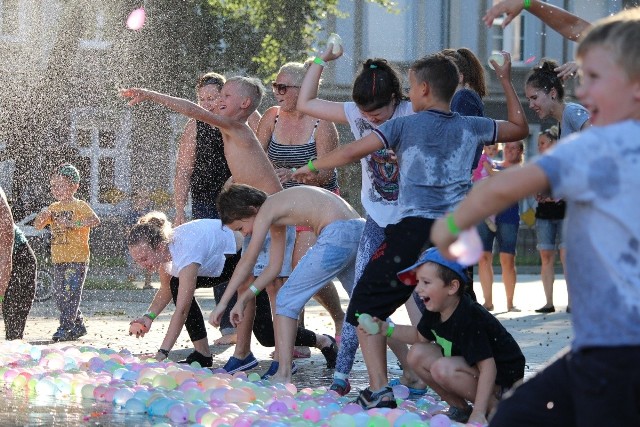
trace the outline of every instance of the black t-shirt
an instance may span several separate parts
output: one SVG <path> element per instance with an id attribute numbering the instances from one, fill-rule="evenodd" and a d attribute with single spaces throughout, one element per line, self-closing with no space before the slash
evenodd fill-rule
<path id="1" fill-rule="evenodd" d="M 566 204 L 564 200 L 558 200 L 560 201 L 539 202 L 535 213 L 535 217 L 540 219 L 555 220 L 559 220 L 564 219 L 565 216 Z"/>
<path id="2" fill-rule="evenodd" d="M 190 184 L 191 195 L 194 202 L 202 203 L 208 205 L 215 205 L 216 198 L 231 174 L 224 155 L 224 147 L 222 135 L 219 129 L 198 121 L 197 125 L 195 162 Z"/>
<path id="3" fill-rule="evenodd" d="M 496 318 L 478 303 L 472 301 L 468 295 L 464 295 L 454 312 L 448 320 L 442 323 L 440 319 L 440 313 L 427 311 L 423 315 L 417 327 L 418 331 L 429 341 L 435 341 L 442 347 L 444 356 L 462 356 L 471 367 L 479 362 L 494 357 L 497 368 L 497 374 L 495 383 L 501 386 L 509 387 L 524 377 L 525 358 L 520 348 L 512 336 Z"/>

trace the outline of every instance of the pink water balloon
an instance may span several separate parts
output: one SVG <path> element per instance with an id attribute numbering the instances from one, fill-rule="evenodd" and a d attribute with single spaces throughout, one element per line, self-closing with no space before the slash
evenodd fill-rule
<path id="1" fill-rule="evenodd" d="M 477 263 L 481 256 L 483 251 L 483 245 L 476 227 L 472 227 L 472 228 L 462 231 L 456 241 L 450 245 L 449 252 L 455 257 L 457 262 L 462 265 L 465 266 L 473 265 Z"/>
<path id="2" fill-rule="evenodd" d="M 126 26 L 130 29 L 136 31 L 140 30 L 144 26 L 146 18 L 146 13 L 143 7 L 133 10 L 129 15 L 126 22 Z"/>

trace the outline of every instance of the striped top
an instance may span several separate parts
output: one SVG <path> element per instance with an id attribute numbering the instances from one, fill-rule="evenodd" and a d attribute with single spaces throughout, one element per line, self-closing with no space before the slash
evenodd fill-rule
<path id="1" fill-rule="evenodd" d="M 309 140 L 305 143 L 300 145 L 293 145 L 281 144 L 277 142 L 272 133 L 267 152 L 268 157 L 275 169 L 282 168 L 299 168 L 307 164 L 309 160 L 317 157 L 315 134 L 320 120 L 317 120 Z M 334 169 L 331 179 L 320 187 L 334 192 L 339 188 L 337 178 L 337 171 Z M 290 180 L 282 184 L 284 188 L 288 188 L 305 184 Z M 279 115 L 276 115 L 275 122 L 277 125 Z"/>

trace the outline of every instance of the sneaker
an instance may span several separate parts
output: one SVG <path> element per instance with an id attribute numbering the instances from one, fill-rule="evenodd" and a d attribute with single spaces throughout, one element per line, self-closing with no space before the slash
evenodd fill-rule
<path id="1" fill-rule="evenodd" d="M 328 369 L 333 369 L 335 368 L 338 355 L 338 346 L 335 338 L 329 335 L 323 334 L 331 340 L 331 344 L 328 346 L 321 349 L 321 353 L 322 353 L 326 360 Z"/>
<path id="2" fill-rule="evenodd" d="M 65 341 L 70 341 L 75 340 L 75 336 L 74 338 L 70 330 L 64 329 L 63 327 L 59 327 L 52 337 L 52 341 L 56 342 Z"/>
<path id="3" fill-rule="evenodd" d="M 445 412 L 442 413 L 449 417 L 453 421 L 464 424 L 468 421 L 473 410 L 472 406 L 468 405 L 466 408 L 460 408 L 452 406 Z"/>
<path id="4" fill-rule="evenodd" d="M 350 392 L 351 388 L 350 383 L 348 379 L 342 379 L 334 378 L 329 390 L 333 390 L 341 396 L 345 396 L 346 395 Z"/>
<path id="5" fill-rule="evenodd" d="M 177 362 L 177 363 L 190 365 L 194 362 L 198 362 L 201 367 L 212 367 L 213 363 L 213 356 L 206 356 L 199 352 L 195 350 L 186 357 L 186 358 Z"/>
<path id="6" fill-rule="evenodd" d="M 70 331 L 70 333 L 74 338 L 75 339 L 79 338 L 87 334 L 87 330 L 84 324 L 75 324 Z"/>
<path id="7" fill-rule="evenodd" d="M 235 373 L 239 371 L 245 371 L 249 370 L 258 366 L 258 362 L 254 355 L 250 352 L 246 358 L 241 360 L 233 356 L 231 356 L 223 368 L 227 373 L 231 374 Z"/>
<path id="8" fill-rule="evenodd" d="M 261 377 L 262 380 L 267 380 L 274 375 L 275 375 L 279 367 L 279 362 L 275 361 L 273 361 L 268 369 Z M 298 372 L 298 367 L 296 363 L 292 361 L 291 373 L 292 375 Z"/>
<path id="9" fill-rule="evenodd" d="M 354 401 L 354 403 L 358 404 L 366 410 L 376 408 L 396 408 L 397 404 L 391 387 L 385 387 L 384 389 L 378 392 L 374 393 L 368 388 L 361 391 L 359 395 Z"/>
<path id="10" fill-rule="evenodd" d="M 486 218 L 484 221 L 487 226 L 491 232 L 495 233 L 497 231 L 497 227 L 495 222 L 490 218 Z"/>

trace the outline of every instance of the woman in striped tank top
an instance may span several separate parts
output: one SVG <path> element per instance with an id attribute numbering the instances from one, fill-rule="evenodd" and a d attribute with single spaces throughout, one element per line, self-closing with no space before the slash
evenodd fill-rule
<path id="1" fill-rule="evenodd" d="M 297 111 L 296 106 L 300 87 L 309 64 L 289 62 L 281 67 L 275 80 L 272 84 L 273 93 L 277 104 L 266 111 L 259 123 L 257 134 L 258 139 L 267 153 L 284 188 L 300 185 L 307 185 L 291 180 L 291 174 L 297 168 L 307 164 L 311 160 L 330 152 L 338 146 L 338 135 L 335 125 L 331 122 L 314 118 Z M 337 292 L 333 283 L 329 282 L 314 298 L 329 312 L 335 324 L 336 336 L 340 337 L 344 315 Z M 305 253 L 315 243 L 316 235 L 309 227 L 296 227 L 297 232 L 292 264 L 294 268 Z M 329 171 L 323 171 L 316 175 L 315 181 L 308 184 L 319 186 L 339 194 L 336 169 Z M 305 351 L 300 349 L 298 355 L 307 357 Z"/>

